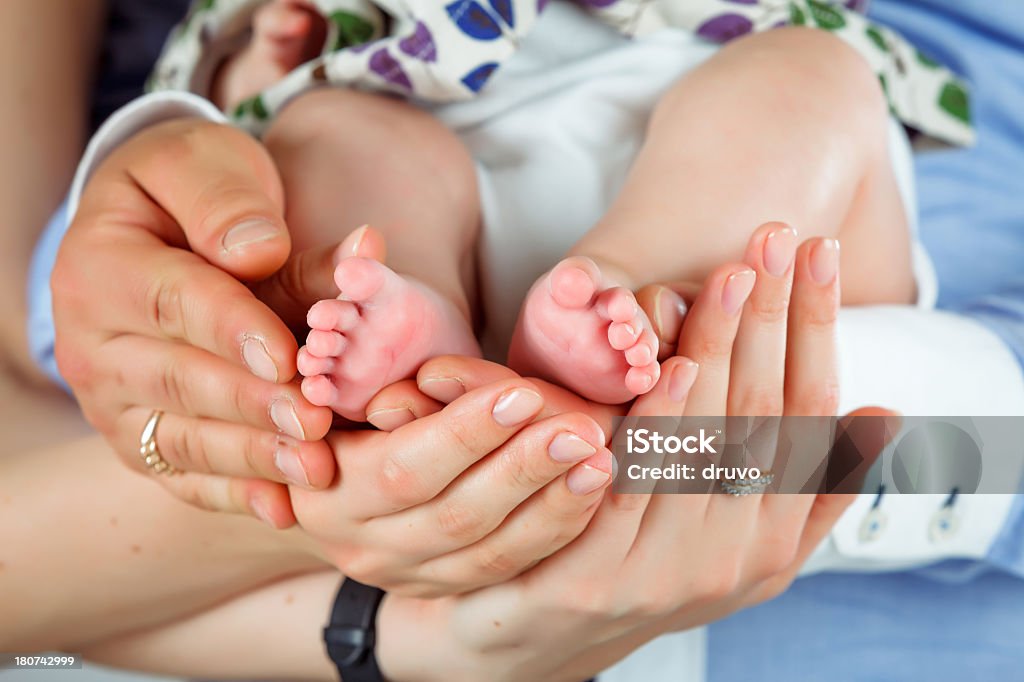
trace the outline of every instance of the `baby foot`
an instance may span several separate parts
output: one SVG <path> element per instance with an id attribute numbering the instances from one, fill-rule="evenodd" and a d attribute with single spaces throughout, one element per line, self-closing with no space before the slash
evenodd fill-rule
<path id="1" fill-rule="evenodd" d="M 509 357 L 510 366 L 522 373 L 552 380 L 589 399 L 608 404 L 620 404 L 650 390 L 659 377 L 660 367 L 657 361 L 657 340 L 647 317 L 640 309 L 632 293 L 610 281 L 590 259 L 575 257 L 564 260 L 534 285 L 528 294 L 513 336 Z"/>
<path id="2" fill-rule="evenodd" d="M 212 99 L 222 110 L 231 111 L 242 101 L 259 93 L 282 78 L 300 65 L 316 57 L 322 49 L 326 34 L 326 23 L 313 7 L 301 0 L 275 0 L 258 8 L 253 17 L 252 38 L 247 46 L 225 62 L 215 77 L 212 92 Z"/>
<path id="3" fill-rule="evenodd" d="M 305 378 L 301 386 L 302 393 L 312 404 L 330 407 L 337 413 L 351 420 L 365 421 L 365 406 L 381 388 L 397 381 L 412 377 L 426 359 L 443 354 L 480 355 L 480 351 L 469 324 L 455 305 L 424 284 L 396 273 L 372 258 L 350 257 L 342 260 L 336 268 L 335 280 L 343 294 L 337 299 L 319 301 L 309 311 L 307 321 L 311 329 L 297 360 L 298 369 Z"/>

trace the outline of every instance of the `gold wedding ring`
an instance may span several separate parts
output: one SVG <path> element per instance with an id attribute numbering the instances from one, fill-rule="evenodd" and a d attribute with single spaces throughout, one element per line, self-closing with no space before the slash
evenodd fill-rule
<path id="1" fill-rule="evenodd" d="M 140 455 L 147 469 L 159 474 L 173 475 L 178 471 L 162 457 L 157 447 L 156 436 L 157 427 L 163 414 L 162 410 L 154 410 L 143 428 L 140 440 Z"/>

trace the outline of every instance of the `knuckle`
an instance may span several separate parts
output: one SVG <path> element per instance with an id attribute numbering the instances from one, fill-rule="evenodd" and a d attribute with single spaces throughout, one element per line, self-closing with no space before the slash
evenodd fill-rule
<path id="1" fill-rule="evenodd" d="M 465 543 L 474 541 L 480 538 L 487 530 L 487 520 L 481 509 L 455 501 L 445 499 L 440 501 L 437 513 L 437 525 L 443 535 L 453 540 Z"/>
<path id="2" fill-rule="evenodd" d="M 386 458 L 379 471 L 378 488 L 381 494 L 394 505 L 404 508 L 418 504 L 430 497 L 423 489 L 422 477 L 409 467 L 404 457 L 392 453 Z"/>
<path id="3" fill-rule="evenodd" d="M 526 563 L 513 553 L 502 547 L 492 542 L 484 542 L 476 551 L 475 561 L 484 575 L 495 580 L 509 578 L 517 574 Z"/>
<path id="4" fill-rule="evenodd" d="M 839 404 L 840 390 L 838 380 L 834 379 L 819 381 L 809 386 L 795 388 L 791 403 L 793 407 L 792 413 L 796 415 L 832 415 L 838 408 Z"/>
<path id="5" fill-rule="evenodd" d="M 461 452 L 475 452 L 477 449 L 477 444 L 474 435 L 475 429 L 473 425 L 464 420 L 456 419 L 447 421 L 447 427 L 445 432 L 449 447 Z"/>
<path id="6" fill-rule="evenodd" d="M 755 416 L 767 416 L 778 415 L 782 413 L 784 402 L 784 394 L 781 386 L 755 385 L 742 391 L 738 404 L 740 408 L 739 414 Z"/>
<path id="7" fill-rule="evenodd" d="M 177 362 L 166 362 L 160 369 L 156 376 L 158 383 L 158 391 L 165 405 L 185 407 L 185 411 L 188 412 L 185 402 L 186 391 L 183 384 L 184 380 L 182 374 L 183 370 L 181 364 Z"/>
<path id="8" fill-rule="evenodd" d="M 698 599 L 707 602 L 713 602 L 722 600 L 732 595 L 738 588 L 740 581 L 740 563 L 738 559 L 730 556 L 726 560 L 717 562 L 712 570 L 704 572 L 695 582 L 693 593 Z"/>
<path id="9" fill-rule="evenodd" d="M 518 449 L 510 448 L 502 451 L 500 457 L 500 467 L 506 480 L 510 481 L 511 485 L 518 489 L 535 490 L 552 478 L 546 475 L 536 467 L 526 452 Z"/>
<path id="10" fill-rule="evenodd" d="M 209 461 L 204 440 L 197 427 L 191 423 L 175 430 L 170 438 L 171 452 L 161 451 L 161 455 L 174 466 L 185 471 L 200 472 L 206 472 L 210 471 Z"/>
<path id="11" fill-rule="evenodd" d="M 692 356 L 699 364 L 723 364 L 728 362 L 731 358 L 734 340 L 732 336 L 723 336 L 720 328 L 705 334 L 697 343 Z"/>
<path id="12" fill-rule="evenodd" d="M 171 338 L 180 338 L 184 337 L 183 326 L 185 318 L 183 306 L 185 298 L 182 293 L 180 285 L 175 281 L 162 277 L 155 277 L 145 294 L 145 307 L 151 324 L 165 336 Z"/>
<path id="13" fill-rule="evenodd" d="M 752 296 L 749 301 L 748 313 L 753 315 L 758 323 L 773 326 L 780 326 L 786 323 L 788 318 L 790 300 L 788 296 L 780 296 L 765 295 L 761 296 Z"/>
<path id="14" fill-rule="evenodd" d="M 54 353 L 58 368 L 61 374 L 70 386 L 79 394 L 88 393 L 94 388 L 96 376 L 95 368 L 87 355 L 80 350 L 74 343 L 69 343 L 64 335 L 58 333 L 55 338 Z"/>

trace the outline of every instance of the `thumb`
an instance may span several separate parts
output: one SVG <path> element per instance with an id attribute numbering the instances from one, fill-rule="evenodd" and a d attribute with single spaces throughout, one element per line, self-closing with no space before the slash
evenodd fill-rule
<path id="1" fill-rule="evenodd" d="M 337 297 L 339 293 L 338 287 L 334 280 L 334 271 L 342 259 L 350 257 L 370 258 L 383 262 L 386 248 L 383 236 L 376 230 L 368 226 L 362 226 L 347 236 L 341 244 L 310 249 L 291 256 L 280 269 L 267 279 L 253 286 L 253 293 L 278 315 L 292 331 L 304 331 L 306 327 L 306 315 L 310 307 L 318 301 Z"/>
<path id="2" fill-rule="evenodd" d="M 274 163 L 261 144 L 243 132 L 228 126 L 194 119 L 177 119 L 147 128 L 114 156 L 123 164 L 129 176 L 180 228 L 181 234 L 159 234 L 168 243 L 180 243 L 183 236 L 190 249 L 221 269 L 242 280 L 260 280 L 278 270 L 288 257 L 292 245 L 284 219 L 284 203 L 282 186 Z M 169 227 L 165 225 L 155 229 L 167 231 Z"/>

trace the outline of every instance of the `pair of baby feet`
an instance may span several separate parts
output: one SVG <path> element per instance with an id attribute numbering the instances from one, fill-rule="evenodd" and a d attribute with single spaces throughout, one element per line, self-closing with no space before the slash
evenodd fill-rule
<path id="1" fill-rule="evenodd" d="M 383 239 L 365 226 L 348 238 L 341 251 L 350 255 L 338 263 L 334 278 L 342 294 L 337 299 L 320 301 L 310 309 L 307 320 L 311 330 L 298 358 L 303 394 L 312 404 L 330 407 L 337 413 L 351 420 L 365 421 L 365 407 L 382 387 L 412 376 L 427 359 L 444 354 L 479 355 L 479 348 L 468 320 L 454 304 L 423 283 L 390 270 L 382 263 Z M 522 374 L 553 381 L 589 399 L 608 404 L 621 404 L 651 389 L 658 378 L 657 341 L 647 316 L 641 311 L 632 293 L 609 280 L 592 260 L 574 256 L 562 261 L 536 282 L 527 295 L 512 340 L 508 364 Z"/>

